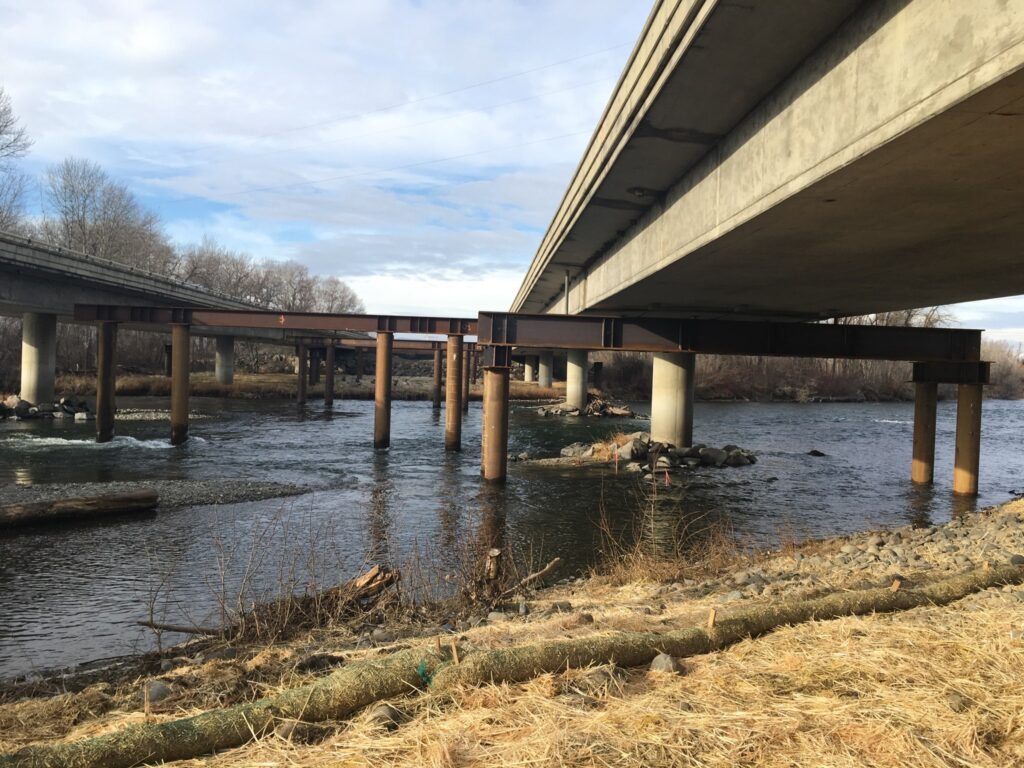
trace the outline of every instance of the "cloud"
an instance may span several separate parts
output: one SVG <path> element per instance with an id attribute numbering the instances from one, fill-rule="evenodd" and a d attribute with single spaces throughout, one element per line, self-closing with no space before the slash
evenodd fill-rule
<path id="1" fill-rule="evenodd" d="M 595 0 L 583 13 L 575 0 L 511 3 L 311 0 L 304 3 L 102 0 L 86 5 L 50 0 L 22 3 L 0 1 L 0 49 L 4 50 L 3 83 L 36 143 L 26 168 L 37 172 L 71 154 L 96 160 L 164 217 L 168 233 L 184 243 L 208 233 L 228 246 L 268 258 L 295 258 L 320 271 L 356 280 L 369 292 L 384 284 L 391 296 L 420 296 L 423 274 L 431 274 L 433 290 L 471 307 L 482 286 L 505 280 L 508 297 L 514 294 L 649 10 L 642 4 Z"/>

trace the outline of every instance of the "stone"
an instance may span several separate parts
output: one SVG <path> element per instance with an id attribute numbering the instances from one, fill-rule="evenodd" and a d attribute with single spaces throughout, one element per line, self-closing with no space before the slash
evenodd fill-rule
<path id="1" fill-rule="evenodd" d="M 589 613 L 579 613 L 576 618 L 576 622 L 581 625 L 594 623 L 594 617 Z"/>
<path id="2" fill-rule="evenodd" d="M 737 585 L 745 585 L 751 583 L 751 576 L 749 572 L 745 571 L 738 571 L 733 574 L 732 579 L 733 583 Z"/>
<path id="3" fill-rule="evenodd" d="M 372 631 L 370 635 L 371 640 L 375 643 L 382 644 L 393 642 L 395 638 L 395 634 L 381 628 L 377 628 Z"/>
<path id="4" fill-rule="evenodd" d="M 670 469 L 674 466 L 670 458 L 666 456 L 661 456 L 657 458 L 655 469 L 660 470 Z"/>
<path id="5" fill-rule="evenodd" d="M 664 673 L 680 675 L 685 674 L 686 668 L 677 658 L 664 653 L 659 653 L 652 661 L 649 668 L 651 672 Z"/>
<path id="6" fill-rule="evenodd" d="M 487 616 L 487 621 L 492 624 L 497 623 L 505 622 L 511 619 L 509 615 L 503 612 L 497 611 L 492 611 Z"/>
<path id="7" fill-rule="evenodd" d="M 206 652 L 203 656 L 205 660 L 230 660 L 236 658 L 238 654 L 237 649 L 232 647 L 226 647 Z"/>
<path id="8" fill-rule="evenodd" d="M 751 463 L 747 455 L 741 451 L 737 450 L 729 453 L 725 461 L 726 466 L 734 467 L 747 466 Z"/>
<path id="9" fill-rule="evenodd" d="M 158 679 L 148 680 L 143 686 L 142 700 L 145 701 L 148 693 L 148 700 L 150 704 L 154 704 L 164 700 L 171 696 L 174 692 L 172 686 L 166 682 Z"/>
<path id="10" fill-rule="evenodd" d="M 860 551 L 856 545 L 852 544 L 844 544 L 840 549 L 841 552 L 845 554 L 854 554 Z"/>
<path id="11" fill-rule="evenodd" d="M 728 453 L 731 453 L 742 450 L 739 447 L 733 444 L 727 444 L 721 449 Z"/>
<path id="12" fill-rule="evenodd" d="M 807 455 L 814 457 L 824 457 L 828 455 L 821 451 L 816 449 L 813 449 L 809 451 L 808 450 Z"/>
<path id="13" fill-rule="evenodd" d="M 726 602 L 742 600 L 744 596 L 742 592 L 738 590 L 734 590 L 730 592 L 723 595 L 719 598 L 719 602 Z"/>
<path id="14" fill-rule="evenodd" d="M 1024 555 L 1014 554 L 1009 557 L 1009 564 L 1019 566 L 1024 566 Z"/>
<path id="15" fill-rule="evenodd" d="M 966 711 L 972 707 L 975 703 L 970 698 L 956 691 L 951 691 L 946 694 L 946 700 L 948 705 L 951 710 L 957 713 L 961 713 Z"/>
<path id="16" fill-rule="evenodd" d="M 343 665 L 346 661 L 345 657 L 340 655 L 327 653 L 314 653 L 304 658 L 297 663 L 295 669 L 300 672 L 318 671 Z"/>
<path id="17" fill-rule="evenodd" d="M 521 616 L 526 616 L 530 614 L 530 609 L 528 603 L 524 601 L 519 601 L 517 608 L 518 614 Z"/>
<path id="18" fill-rule="evenodd" d="M 647 445 L 634 437 L 622 445 L 617 448 L 617 454 L 620 461 L 639 461 L 645 459 L 647 455 Z"/>
<path id="19" fill-rule="evenodd" d="M 560 456 L 568 458 L 580 458 L 593 456 L 594 452 L 594 448 L 593 444 L 578 442 L 565 447 L 560 450 Z"/>
<path id="20" fill-rule="evenodd" d="M 549 609 L 550 613 L 567 613 L 572 611 L 572 604 L 568 601 L 555 601 L 550 604 Z"/>
<path id="21" fill-rule="evenodd" d="M 370 712 L 368 717 L 371 722 L 384 728 L 389 731 L 395 730 L 404 721 L 405 717 L 404 713 L 388 703 L 382 703 L 373 708 Z"/>
<path id="22" fill-rule="evenodd" d="M 704 465 L 719 467 L 723 466 L 728 456 L 726 452 L 720 449 L 712 448 L 702 448 L 699 453 L 700 459 Z"/>
<path id="23" fill-rule="evenodd" d="M 606 692 L 612 688 L 619 689 L 625 677 L 623 670 L 613 664 L 609 664 L 592 669 L 577 679 L 573 687 L 578 691 L 585 694 L 592 694 Z"/>

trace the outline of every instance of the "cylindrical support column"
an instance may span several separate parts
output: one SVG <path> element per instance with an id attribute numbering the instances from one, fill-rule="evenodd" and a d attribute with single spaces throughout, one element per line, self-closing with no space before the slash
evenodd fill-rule
<path id="1" fill-rule="evenodd" d="M 185 442 L 188 437 L 190 366 L 190 330 L 188 325 L 172 325 L 172 353 L 171 402 L 171 444 L 177 445 Z"/>
<path id="2" fill-rule="evenodd" d="M 472 354 L 470 359 L 471 371 L 471 384 L 476 384 L 478 379 L 478 369 L 481 351 L 480 350 L 477 343 L 472 344 Z"/>
<path id="3" fill-rule="evenodd" d="M 541 353 L 538 358 L 538 386 L 542 388 L 546 388 L 550 389 L 553 385 L 553 353 L 549 351 Z"/>
<path id="4" fill-rule="evenodd" d="M 55 314 L 43 313 L 25 313 L 23 317 L 22 330 L 21 379 L 20 398 L 36 405 L 53 405 L 56 368 L 56 337 L 57 319 Z"/>
<path id="5" fill-rule="evenodd" d="M 224 385 L 229 385 L 233 383 L 234 354 L 234 336 L 217 336 L 215 342 L 215 374 L 217 383 Z"/>
<path id="6" fill-rule="evenodd" d="M 390 443 L 392 380 L 392 362 L 393 334 L 389 332 L 377 332 L 376 343 L 375 402 L 374 449 L 387 449 Z"/>
<path id="7" fill-rule="evenodd" d="M 463 383 L 461 399 L 462 407 L 463 412 L 468 412 L 469 408 L 470 382 L 472 362 L 475 350 L 473 344 L 466 344 L 464 348 L 463 373 Z"/>
<path id="8" fill-rule="evenodd" d="M 508 367 L 484 367 L 483 418 L 481 467 L 483 477 L 486 481 L 497 482 L 505 482 L 507 474 L 508 433 L 509 413 L 509 385 L 510 371 Z"/>
<path id="9" fill-rule="evenodd" d="M 115 393 L 116 389 L 116 352 L 117 324 L 104 322 L 99 324 L 97 331 L 96 439 L 98 443 L 110 442 L 114 435 Z"/>
<path id="10" fill-rule="evenodd" d="M 535 381 L 536 375 L 536 364 L 537 356 L 526 356 L 524 363 L 524 382 L 531 383 Z"/>
<path id="11" fill-rule="evenodd" d="M 676 353 L 655 353 L 653 357 L 651 414 L 651 442 L 669 443 L 677 447 L 692 446 L 695 354 L 690 352 Z"/>
<path id="12" fill-rule="evenodd" d="M 462 405 L 461 401 L 462 389 L 463 349 L 463 337 L 459 335 L 449 335 L 447 342 L 446 401 L 445 436 L 445 449 L 449 451 L 461 451 Z"/>
<path id="13" fill-rule="evenodd" d="M 569 350 L 567 354 L 566 397 L 566 402 L 569 406 L 581 409 L 585 409 L 587 402 L 587 350 Z"/>
<path id="14" fill-rule="evenodd" d="M 980 461 L 981 415 L 982 405 L 982 384 L 959 384 L 958 391 L 955 458 L 953 492 L 959 495 L 978 495 L 978 476 Z"/>
<path id="15" fill-rule="evenodd" d="M 441 405 L 442 385 L 443 354 L 441 348 L 434 349 L 433 367 L 432 401 L 434 410 L 439 410 Z"/>
<path id="16" fill-rule="evenodd" d="M 915 400 L 912 467 L 912 482 L 918 484 L 932 484 L 934 479 L 937 394 L 938 384 L 933 382 L 920 382 L 915 384 Z"/>
<path id="17" fill-rule="evenodd" d="M 319 382 L 320 356 L 320 350 L 316 349 L 309 349 L 309 356 L 308 381 L 311 386 Z"/>
<path id="18" fill-rule="evenodd" d="M 299 344 L 297 350 L 297 393 L 296 397 L 298 404 L 305 404 L 307 399 L 308 367 L 308 355 L 309 351 L 305 345 Z"/>
<path id="19" fill-rule="evenodd" d="M 335 371 L 336 357 L 336 350 L 333 343 L 329 343 L 326 348 L 325 355 L 324 400 L 325 406 L 332 406 L 334 398 Z"/>
<path id="20" fill-rule="evenodd" d="M 172 348 L 171 344 L 164 344 L 164 375 L 169 378 L 172 374 Z"/>
<path id="21" fill-rule="evenodd" d="M 360 383 L 363 375 L 363 364 L 364 360 L 362 348 L 357 348 L 355 355 L 355 375 L 356 383 Z"/>

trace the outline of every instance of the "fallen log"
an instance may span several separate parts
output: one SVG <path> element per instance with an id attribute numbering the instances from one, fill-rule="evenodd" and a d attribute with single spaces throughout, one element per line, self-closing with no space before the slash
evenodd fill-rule
<path id="1" fill-rule="evenodd" d="M 353 663 L 314 683 L 263 700 L 174 721 L 132 725 L 120 731 L 74 742 L 30 747 L 0 757 L 0 768 L 126 768 L 140 764 L 185 759 L 240 745 L 268 734 L 278 720 L 295 719 L 311 722 L 342 718 L 371 703 L 426 688 L 442 693 L 462 686 L 526 680 L 539 674 L 603 663 L 634 667 L 648 663 L 660 652 L 683 657 L 710 652 L 782 626 L 845 616 L 905 610 L 921 606 L 949 604 L 983 588 L 1024 582 L 1024 567 L 1010 565 L 962 574 L 913 589 L 882 588 L 837 593 L 818 598 L 752 606 L 710 624 L 662 633 L 647 632 L 617 633 L 500 649 L 474 651 L 428 647 L 407 649 L 381 659 Z"/>
<path id="2" fill-rule="evenodd" d="M 10 527 L 59 521 L 89 519 L 105 516 L 153 510 L 157 505 L 159 499 L 155 490 L 144 489 L 133 492 L 22 503 L 7 504 L 0 506 L 0 527 Z"/>
<path id="3" fill-rule="evenodd" d="M 137 620 L 136 625 L 162 632 L 171 632 L 184 634 L 217 636 L 223 633 L 223 629 L 210 627 L 204 627 L 192 625 L 178 625 L 145 620 Z"/>

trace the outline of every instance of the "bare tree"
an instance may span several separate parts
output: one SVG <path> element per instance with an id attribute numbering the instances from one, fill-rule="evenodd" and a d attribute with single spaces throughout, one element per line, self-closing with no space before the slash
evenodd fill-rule
<path id="1" fill-rule="evenodd" d="M 0 86 L 0 164 L 24 156 L 32 145 L 32 141 L 28 135 L 24 126 L 20 125 L 17 117 L 14 112 L 11 99 L 2 86 Z"/>

